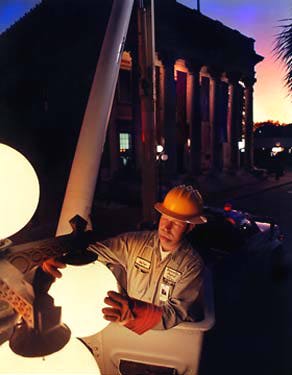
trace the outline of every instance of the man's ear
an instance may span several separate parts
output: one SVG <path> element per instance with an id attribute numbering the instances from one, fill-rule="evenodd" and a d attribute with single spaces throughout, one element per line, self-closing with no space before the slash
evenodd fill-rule
<path id="1" fill-rule="evenodd" d="M 196 225 L 197 224 L 193 224 L 189 223 L 186 231 L 186 234 L 190 232 L 192 230 L 193 230 Z"/>

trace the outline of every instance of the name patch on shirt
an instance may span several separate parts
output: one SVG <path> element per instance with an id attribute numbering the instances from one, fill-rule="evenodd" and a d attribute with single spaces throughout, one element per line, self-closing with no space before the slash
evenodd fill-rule
<path id="1" fill-rule="evenodd" d="M 147 260 L 140 257 L 137 257 L 135 263 L 135 267 L 142 270 L 143 271 L 149 271 L 151 266 L 151 262 Z"/>
<path id="2" fill-rule="evenodd" d="M 171 283 L 176 283 L 181 275 L 181 272 L 175 270 L 169 267 L 166 267 L 165 272 L 164 270 L 163 278 L 167 281 Z"/>

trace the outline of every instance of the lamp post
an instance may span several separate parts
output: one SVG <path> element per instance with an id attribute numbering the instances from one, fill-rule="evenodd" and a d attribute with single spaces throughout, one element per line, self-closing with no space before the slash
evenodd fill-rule
<path id="1" fill-rule="evenodd" d="M 96 255 L 87 249 L 88 243 L 88 234 L 84 232 L 87 222 L 77 215 L 70 222 L 72 230 L 71 234 L 14 246 L 10 240 L 4 237 L 15 233 L 24 226 L 33 214 L 38 203 L 39 193 L 38 179 L 33 169 L 29 163 L 21 154 L 7 146 L 0 144 L 0 162 L 3 180 L 0 186 L 1 198 L 5 193 L 5 202 L 12 198 L 8 193 L 23 192 L 22 198 L 16 207 L 12 202 L 12 208 L 8 216 L 6 211 L 0 211 L 1 232 L 0 263 L 0 300 L 7 306 L 11 306 L 18 314 L 9 322 L 15 326 L 7 344 L 1 345 L 0 354 L 1 371 L 8 373 L 16 373 L 25 371 L 29 373 L 47 373 L 74 372 L 99 374 L 97 364 L 88 349 L 80 342 L 74 338 L 74 334 L 84 336 L 96 333 L 109 323 L 101 318 L 103 301 L 109 289 L 117 290 L 117 283 L 111 271 L 101 264 L 93 264 L 96 260 Z M 57 288 L 60 294 L 54 301 L 54 292 L 49 293 L 52 282 L 52 277 L 46 274 L 38 267 L 47 259 L 54 256 L 61 256 L 62 261 L 71 264 L 74 269 L 70 277 L 64 275 L 63 279 L 70 287 L 66 292 L 62 288 L 62 282 Z M 27 281 L 25 276 L 36 268 L 32 285 Z M 84 330 L 75 331 L 74 322 L 83 322 Z M 65 296 L 69 294 L 71 304 L 68 309 Z M 69 311 L 70 318 L 74 315 L 74 320 L 67 318 L 63 311 Z M 83 305 L 83 309 L 75 309 L 78 303 Z M 92 272 L 88 272 L 88 267 L 92 270 L 96 267 L 94 277 Z M 34 199 L 28 199 L 31 195 L 31 191 L 35 192 Z M 21 220 L 17 217 L 17 213 L 24 213 Z M 94 319 L 89 320 L 89 315 L 95 314 Z M 91 301 L 95 301 L 93 306 L 89 306 Z M 95 325 L 89 324 L 95 319 Z M 10 168 L 4 168 L 6 163 Z M 67 325 L 63 324 L 65 318 Z M 73 334 L 71 338 L 71 329 Z"/>
<path id="2" fill-rule="evenodd" d="M 7 145 L 0 143 L 0 172 L 1 170 L 0 180 L 0 257 L 12 243 L 8 238 L 26 225 L 33 215 L 38 205 L 40 192 L 38 178 L 35 171 L 27 159 L 21 153 Z M 18 316 L 9 303 L 0 298 L 0 332 L 3 335 L 16 320 Z M 3 275 L 1 272 L 0 281 Z"/>
<path id="3" fill-rule="evenodd" d="M 11 305 L 19 314 L 21 321 L 14 326 L 14 330 L 9 340 L 9 345 L 13 352 L 19 356 L 39 358 L 50 358 L 54 354 L 65 349 L 64 354 L 71 355 L 81 346 L 80 353 L 82 357 L 82 345 L 75 343 L 75 336 L 82 337 L 94 334 L 106 327 L 110 323 L 103 319 L 101 310 L 104 306 L 104 299 L 109 289 L 117 291 L 117 283 L 111 271 L 104 265 L 98 262 L 92 262 L 97 258 L 93 252 L 91 258 L 86 250 L 87 242 L 81 234 L 81 242 L 77 233 L 73 233 L 68 235 L 21 245 L 7 247 L 0 256 L 0 299 Z M 52 255 L 60 255 L 68 262 L 72 259 L 74 264 L 66 268 L 62 280 L 52 284 L 52 291 L 50 277 L 38 268 L 35 274 L 33 285 L 25 281 L 24 275 Z M 54 360 L 48 362 L 51 367 L 46 367 L 42 360 L 33 362 L 40 373 L 51 372 L 57 368 Z M 67 357 L 63 369 L 67 370 L 67 364 L 71 363 L 68 372 L 75 372 L 78 367 L 83 374 L 85 369 L 81 367 L 79 352 L 73 354 L 79 358 L 75 368 L 71 366 L 75 359 Z M 6 359 L 7 345 L 0 350 L 1 371 L 3 362 L 6 367 L 13 369 Z M 79 266 L 76 265 L 77 253 L 79 258 Z M 56 357 L 57 364 L 60 358 L 59 353 Z M 61 323 L 61 317 L 66 324 Z M 79 246 L 83 243 L 83 249 Z"/>

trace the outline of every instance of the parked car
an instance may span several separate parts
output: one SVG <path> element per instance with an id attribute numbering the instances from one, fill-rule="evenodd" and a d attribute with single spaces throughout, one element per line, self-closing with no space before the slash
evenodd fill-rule
<path id="1" fill-rule="evenodd" d="M 230 204 L 226 204 L 223 208 L 205 207 L 205 214 L 208 219 L 207 223 L 195 227 L 188 235 L 189 240 L 195 248 L 199 251 L 206 262 L 208 262 L 220 259 L 239 251 L 244 251 L 255 252 L 281 250 L 283 237 L 279 225 L 275 223 L 273 218 L 256 216 L 249 213 L 233 209 Z"/>

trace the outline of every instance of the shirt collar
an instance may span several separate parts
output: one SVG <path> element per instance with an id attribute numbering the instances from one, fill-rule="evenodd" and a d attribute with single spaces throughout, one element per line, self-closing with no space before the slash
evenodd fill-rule
<path id="1" fill-rule="evenodd" d="M 184 237 L 177 249 L 171 252 L 169 252 L 169 254 L 173 260 L 174 260 L 177 254 L 180 250 L 182 248 L 183 248 L 187 245 L 187 241 Z M 158 234 L 158 231 L 157 231 L 155 236 L 154 237 L 154 250 L 156 253 L 156 255 L 160 257 L 160 250 L 161 246 Z M 167 258 L 166 256 L 165 259 Z"/>

